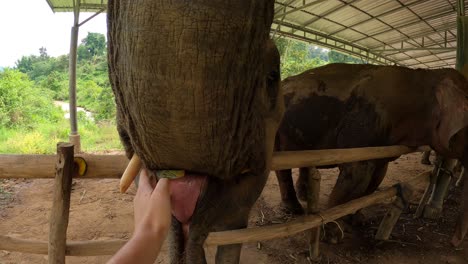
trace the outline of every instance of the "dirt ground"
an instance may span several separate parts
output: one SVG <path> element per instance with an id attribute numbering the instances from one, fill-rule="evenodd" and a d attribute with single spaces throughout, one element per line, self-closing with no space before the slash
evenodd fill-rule
<path id="1" fill-rule="evenodd" d="M 377 242 L 372 238 L 388 206 L 382 205 L 374 206 L 362 211 L 366 221 L 351 233 L 347 233 L 343 243 L 336 245 L 321 243 L 322 263 L 365 263 L 369 264 L 406 263 L 414 264 L 419 263 L 429 264 L 436 263 L 468 263 L 468 243 L 464 242 L 463 249 L 457 250 L 450 246 L 449 240 L 453 232 L 458 205 L 459 190 L 452 190 L 447 199 L 443 217 L 436 221 L 417 219 L 412 219 L 419 198 L 426 187 L 422 185 L 417 188 L 410 207 L 399 220 L 389 242 Z M 132 201 L 135 190 L 133 186 L 127 194 L 119 194 L 118 189 L 118 180 L 101 179 L 103 180 L 75 180 L 73 184 L 72 201 L 68 234 L 68 240 L 89 240 L 126 239 L 131 236 L 133 221 Z M 52 180 L 16 180 L 0 181 L 0 188 L 4 190 L 0 194 L 0 234 L 27 239 L 48 240 L 48 222 L 53 191 Z M 241 257 L 241 263 L 310 263 L 306 258 L 307 248 L 307 235 L 302 233 L 291 237 L 257 243 L 244 244 Z M 280 196 L 276 177 L 272 174 L 260 198 L 255 205 L 250 215 L 250 226 L 280 223 L 290 220 L 291 216 L 283 214 L 279 209 Z M 430 166 L 419 164 L 420 154 L 409 154 L 391 163 L 388 174 L 381 189 L 430 169 Z M 0 251 L 0 264 L 15 263 L 47 263 L 47 256 Z M 322 170 L 321 204 L 325 207 L 328 196 L 336 180 L 337 169 Z M 67 263 L 105 263 L 109 256 L 99 257 L 67 257 Z M 215 248 L 206 248 L 209 263 L 214 263 Z M 164 247 L 162 253 L 156 263 L 167 263 L 166 249 Z"/>

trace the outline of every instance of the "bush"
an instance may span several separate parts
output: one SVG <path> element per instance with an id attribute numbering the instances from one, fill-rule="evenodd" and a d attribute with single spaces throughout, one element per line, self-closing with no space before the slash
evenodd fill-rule
<path id="1" fill-rule="evenodd" d="M 48 121 L 57 121 L 60 117 L 61 111 L 54 106 L 50 96 L 50 92 L 42 90 L 43 89 L 34 88 L 33 82 L 30 81 L 27 75 L 16 70 L 10 70 L 8 69 L 0 73 L 0 126 L 5 127 L 19 127 L 24 126 L 28 128 L 33 128 L 35 124 Z"/>

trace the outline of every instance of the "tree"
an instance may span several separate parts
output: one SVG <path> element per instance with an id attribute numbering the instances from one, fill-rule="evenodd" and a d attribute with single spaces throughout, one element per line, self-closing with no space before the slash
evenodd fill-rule
<path id="1" fill-rule="evenodd" d="M 82 41 L 78 48 L 77 52 L 78 56 L 78 60 L 88 60 L 94 57 L 104 55 L 106 51 L 106 43 L 105 36 L 102 34 L 98 33 L 94 33 L 88 32 L 88 34 Z"/>
<path id="2" fill-rule="evenodd" d="M 363 63 L 363 60 L 345 54 L 332 50 L 328 53 L 329 61 L 331 63 L 351 63 L 356 64 Z"/>
<path id="3" fill-rule="evenodd" d="M 29 79 L 27 75 L 17 70 L 7 69 L 0 74 L 0 127 L 17 127 L 26 125 L 31 127 L 45 120 L 49 120 L 58 117 L 57 110 L 53 105 L 53 103 L 47 91 L 40 90 L 34 88 L 34 83 Z"/>
<path id="4" fill-rule="evenodd" d="M 302 42 L 289 39 L 280 38 L 274 40 L 278 48 L 281 58 L 281 72 L 282 80 L 290 76 L 298 74 L 310 69 L 323 65 L 327 63 L 327 61 L 322 59 L 328 57 L 325 55 L 319 54 L 320 51 L 316 51 L 315 47 L 314 47 L 309 44 Z M 319 49 L 323 52 L 326 52 L 321 49 Z"/>

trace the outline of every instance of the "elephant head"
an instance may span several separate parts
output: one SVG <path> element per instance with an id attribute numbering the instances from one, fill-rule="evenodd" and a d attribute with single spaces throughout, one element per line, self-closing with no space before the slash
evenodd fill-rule
<path id="1" fill-rule="evenodd" d="M 269 36 L 274 4 L 274 0 L 241 0 L 233 1 L 211 0 L 190 1 L 110 0 L 108 6 L 108 42 L 110 79 L 116 100 L 118 130 L 128 156 L 137 154 L 150 173 L 163 169 L 184 169 L 188 175 L 171 185 L 173 195 L 196 197 L 180 203 L 181 208 L 173 208 L 173 223 L 170 248 L 173 262 L 205 263 L 202 245 L 208 233 L 213 231 L 245 227 L 250 209 L 262 190 L 268 174 L 276 130 L 283 111 L 282 95 L 279 86 L 279 54 Z M 236 262 L 239 257 L 240 245 L 219 247 L 216 260 Z"/>

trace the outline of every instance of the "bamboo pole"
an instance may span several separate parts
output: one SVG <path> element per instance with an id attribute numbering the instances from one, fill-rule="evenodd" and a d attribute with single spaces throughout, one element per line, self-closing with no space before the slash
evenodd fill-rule
<path id="1" fill-rule="evenodd" d="M 308 168 L 301 168 L 301 170 L 306 170 L 308 182 L 307 197 L 307 214 L 310 215 L 317 214 L 319 211 L 320 185 L 321 181 L 321 175 L 319 171 L 314 167 L 310 167 Z M 314 228 L 310 231 L 309 252 L 309 257 L 314 261 L 318 261 L 320 258 L 320 251 L 319 247 L 320 243 L 320 227 L 316 227 L 318 228 Z"/>
<path id="2" fill-rule="evenodd" d="M 398 220 L 403 210 L 407 208 L 409 199 L 410 199 L 413 192 L 413 188 L 406 184 L 400 184 L 401 192 L 396 198 L 392 205 L 388 210 L 379 226 L 378 230 L 375 236 L 375 240 L 388 240 L 394 227 Z"/>
<path id="3" fill-rule="evenodd" d="M 90 256 L 113 255 L 128 241 L 125 240 L 111 240 L 107 241 L 77 241 L 67 242 L 66 247 L 66 256 Z M 4 250 L 14 252 L 48 255 L 48 246 L 46 241 L 28 240 L 16 238 L 0 235 L 0 250 Z"/>
<path id="4" fill-rule="evenodd" d="M 74 145 L 69 143 L 57 143 L 57 154 L 56 175 L 54 187 L 54 195 L 49 222 L 48 260 L 50 264 L 56 264 L 65 263 L 66 241 L 66 236 L 68 225 L 72 179 L 74 168 Z"/>
<path id="5" fill-rule="evenodd" d="M 222 245 L 246 243 L 285 237 L 317 227 L 323 224 L 337 219 L 355 212 L 360 209 L 367 207 L 394 197 L 397 193 L 396 186 L 389 189 L 366 196 L 326 210 L 321 212 L 320 216 L 314 215 L 307 215 L 286 223 L 261 227 L 224 231 L 210 233 L 205 241 L 206 246 Z M 420 174 L 405 184 L 413 185 L 422 181 L 427 182 L 431 171 Z"/>
<path id="6" fill-rule="evenodd" d="M 305 151 L 287 151 L 274 153 L 272 163 L 272 170 L 278 170 L 316 166 L 334 165 L 337 164 L 367 160 L 396 157 L 413 152 L 419 152 L 428 149 L 427 146 L 416 148 L 412 148 L 405 146 L 388 146 L 386 147 L 370 147 L 360 148 L 338 149 L 317 150 Z"/>
<path id="7" fill-rule="evenodd" d="M 375 147 L 325 150 L 299 151 L 275 152 L 273 157 L 271 170 L 276 170 L 305 167 L 331 165 L 364 160 L 395 157 L 413 152 L 423 151 L 428 147 L 412 148 L 404 146 L 388 146 L 386 147 Z M 0 178 L 54 178 L 55 155 L 0 155 Z M 128 159 L 123 155 L 99 155 L 83 154 L 75 156 L 84 158 L 88 165 L 88 170 L 86 174 L 79 178 L 120 178 L 128 164 Z"/>
<path id="8" fill-rule="evenodd" d="M 0 155 L 0 178 L 54 178 L 55 174 L 54 169 L 55 171 L 56 155 Z M 128 159 L 123 155 L 96 155 L 85 154 L 81 155 L 74 155 L 77 157 L 81 157 L 85 159 L 88 167 L 86 174 L 81 177 L 75 174 L 74 177 L 85 178 L 120 178 L 128 163 Z"/>

